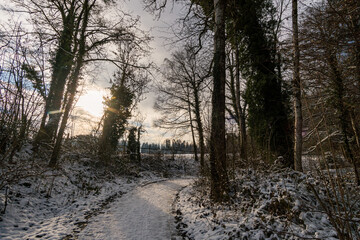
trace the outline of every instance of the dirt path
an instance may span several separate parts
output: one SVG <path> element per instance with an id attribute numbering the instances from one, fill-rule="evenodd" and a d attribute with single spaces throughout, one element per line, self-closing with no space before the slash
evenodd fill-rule
<path id="1" fill-rule="evenodd" d="M 111 204 L 110 208 L 103 214 L 94 217 L 84 230 L 79 235 L 79 239 L 92 239 L 141 240 L 160 240 L 162 239 L 167 240 L 171 239 L 171 236 L 175 229 L 174 217 L 171 213 L 171 208 L 176 194 L 180 189 L 189 184 L 193 180 L 185 179 L 177 179 L 175 180 L 169 180 L 150 184 L 136 189 L 124 195 L 118 200 Z"/>

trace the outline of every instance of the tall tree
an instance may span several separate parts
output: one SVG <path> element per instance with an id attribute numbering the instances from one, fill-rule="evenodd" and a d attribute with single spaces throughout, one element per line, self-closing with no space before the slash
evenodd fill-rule
<path id="1" fill-rule="evenodd" d="M 111 79 L 112 85 L 110 89 L 110 97 L 105 99 L 105 104 L 106 108 L 104 113 L 103 128 L 99 143 L 99 154 L 105 162 L 110 160 L 111 155 L 113 154 L 117 147 L 119 138 L 122 137 L 128 120 L 131 116 L 132 111 L 140 100 L 148 82 L 149 82 L 148 72 L 149 64 L 141 64 L 140 62 L 147 53 L 146 48 L 148 40 L 147 38 L 131 38 L 133 41 L 123 41 L 118 44 L 116 61 L 118 68 L 112 80 Z"/>
<path id="2" fill-rule="evenodd" d="M 127 120 L 131 117 L 131 113 L 130 109 L 133 102 L 134 95 L 133 95 L 128 87 L 120 83 L 119 85 L 115 83 L 110 89 L 111 96 L 105 100 L 106 109 L 104 115 L 104 121 L 102 134 L 99 141 L 99 154 L 102 158 L 105 163 L 109 163 L 111 155 L 115 152 L 118 144 L 118 140 L 123 136 L 127 122 Z"/>
<path id="3" fill-rule="evenodd" d="M 83 7 L 83 13 L 81 25 L 81 29 L 79 41 L 75 41 L 75 49 L 79 48 L 77 52 L 77 56 L 75 58 L 74 68 L 70 76 L 67 90 L 66 99 L 67 99 L 65 108 L 64 113 L 60 127 L 55 143 L 54 147 L 49 164 L 52 168 L 56 165 L 59 155 L 64 133 L 70 112 L 73 106 L 73 103 L 75 99 L 77 87 L 79 83 L 79 79 L 81 74 L 81 70 L 83 66 L 83 62 L 86 52 L 86 35 L 85 35 L 87 27 L 89 23 L 89 15 L 92 7 L 94 7 L 94 4 L 90 5 L 88 0 L 84 0 Z"/>
<path id="4" fill-rule="evenodd" d="M 226 131 L 225 126 L 225 94 L 226 72 L 226 61 L 225 44 L 226 40 L 225 29 L 227 0 L 214 0 L 212 3 L 204 0 L 194 0 L 191 2 L 201 6 L 205 13 L 213 13 L 214 18 L 213 32 L 214 30 L 214 56 L 213 79 L 212 110 L 211 125 L 210 148 L 210 161 L 211 183 L 211 199 L 216 202 L 223 201 L 227 196 L 229 184 L 226 163 L 226 144 L 225 135 Z M 153 6 L 154 9 L 163 9 L 167 1 L 145 0 L 148 6 Z"/>
<path id="5" fill-rule="evenodd" d="M 45 108 L 39 131 L 35 141 L 35 145 L 44 140 L 46 141 L 52 140 L 55 136 L 57 130 L 58 122 L 60 121 L 62 100 L 67 78 L 73 66 L 73 55 L 75 54 L 72 49 L 74 37 L 77 33 L 81 18 L 77 9 L 82 7 L 74 0 L 66 2 L 56 1 L 46 4 L 42 4 L 38 2 L 29 3 L 23 2 L 22 5 L 26 8 L 35 8 L 42 19 L 47 19 L 41 24 L 46 24 L 52 26 L 56 32 L 59 32 L 58 39 L 58 45 L 53 58 L 51 61 L 52 65 L 52 73 L 49 93 L 46 99 Z M 58 25 L 62 26 L 61 30 L 56 26 L 52 25 L 51 19 L 48 19 L 49 10 L 55 10 L 62 19 L 62 23 Z M 46 117 L 49 116 L 49 120 L 46 125 Z M 46 10 L 41 10 L 42 7 Z"/>
<path id="6" fill-rule="evenodd" d="M 300 67 L 300 54 L 298 32 L 298 0 L 292 0 L 292 15 L 293 37 L 293 80 L 294 114 L 294 162 L 295 170 L 302 171 L 302 127 L 303 123 L 302 116 L 301 90 Z"/>
<path id="7" fill-rule="evenodd" d="M 229 185 L 226 163 L 226 144 L 225 135 L 226 131 L 225 126 L 225 95 L 226 73 L 226 62 L 225 43 L 226 41 L 225 30 L 226 12 L 227 0 L 214 0 L 214 56 L 213 79 L 212 111 L 210 146 L 210 160 L 211 182 L 211 199 L 216 202 L 222 201 L 227 197 Z"/>
<path id="8" fill-rule="evenodd" d="M 250 133 L 261 148 L 266 150 L 274 155 L 283 155 L 287 166 L 293 166 L 293 160 L 292 131 L 288 116 L 289 112 L 287 94 L 282 90 L 283 84 L 276 70 L 277 66 L 276 49 L 275 42 L 273 38 L 275 23 L 269 16 L 275 12 L 271 1 L 265 0 L 239 0 L 230 3 L 232 11 L 230 24 L 237 26 L 230 34 L 236 34 L 237 38 L 242 44 L 240 58 L 242 74 L 247 80 L 247 86 L 245 94 L 245 98 L 248 105 L 248 122 Z"/>

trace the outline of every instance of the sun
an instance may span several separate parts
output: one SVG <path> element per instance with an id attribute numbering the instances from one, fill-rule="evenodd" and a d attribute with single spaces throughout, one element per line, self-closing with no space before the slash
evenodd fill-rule
<path id="1" fill-rule="evenodd" d="M 106 90 L 90 89 L 92 90 L 87 90 L 85 94 L 80 96 L 80 97 L 76 105 L 76 107 L 81 108 L 93 116 L 99 118 L 103 115 L 104 106 L 103 103 L 103 98 L 106 94 Z"/>

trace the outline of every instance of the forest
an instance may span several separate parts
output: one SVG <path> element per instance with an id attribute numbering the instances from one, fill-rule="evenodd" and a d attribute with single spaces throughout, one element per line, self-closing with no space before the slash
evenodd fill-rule
<path id="1" fill-rule="evenodd" d="M 0 9 L 4 16 L 0 20 L 0 239 L 293 239 L 360 239 L 360 51 L 360 0 L 133 0 L 129 1 L 113 0 L 1 0 Z M 136 2 L 157 21 L 161 21 L 168 11 L 175 13 L 177 18 L 174 24 L 168 27 L 167 44 L 171 46 L 167 56 L 158 65 L 152 57 L 153 28 L 144 29 L 141 15 L 126 11 L 126 6 Z M 85 117 L 74 110 L 83 93 L 83 88 L 95 81 L 107 82 L 106 94 L 103 98 L 103 115 L 98 119 L 94 117 L 90 133 L 73 134 L 75 126 L 91 124 L 78 123 Z M 149 126 L 139 106 L 148 96 L 156 96 L 151 111 L 156 118 Z M 164 131 L 164 139 L 143 139 L 146 133 Z M 124 211 L 128 208 L 149 212 L 148 218 Z M 165 223 L 142 229 L 147 224 L 161 224 L 147 219 L 162 219 Z M 101 229 L 95 223 L 100 221 L 107 222 Z M 161 209 L 164 202 L 169 202 L 166 209 Z M 132 221 L 139 223 L 125 227 Z"/>

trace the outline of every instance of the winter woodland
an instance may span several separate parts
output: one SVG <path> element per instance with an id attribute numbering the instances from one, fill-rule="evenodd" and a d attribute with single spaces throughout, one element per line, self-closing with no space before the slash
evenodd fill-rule
<path id="1" fill-rule="evenodd" d="M 1 0 L 0 35 L 0 239 L 192 239 L 254 239 L 259 240 L 290 239 L 360 239 L 360 27 L 360 0 L 130 0 Z M 158 48 L 154 49 L 156 27 L 166 32 Z M 101 87 L 84 101 L 85 89 L 95 83 Z M 162 134 L 163 138 L 145 137 L 155 132 Z M 161 51 L 168 55 L 159 59 L 153 55 Z M 96 110 L 102 114 L 95 116 L 89 110 Z M 153 99 L 152 104 L 143 104 L 148 99 Z M 82 102 L 84 109 L 79 110 L 78 102 Z M 153 21 L 142 21 L 148 15 Z M 174 21 L 169 23 L 169 12 Z"/>

